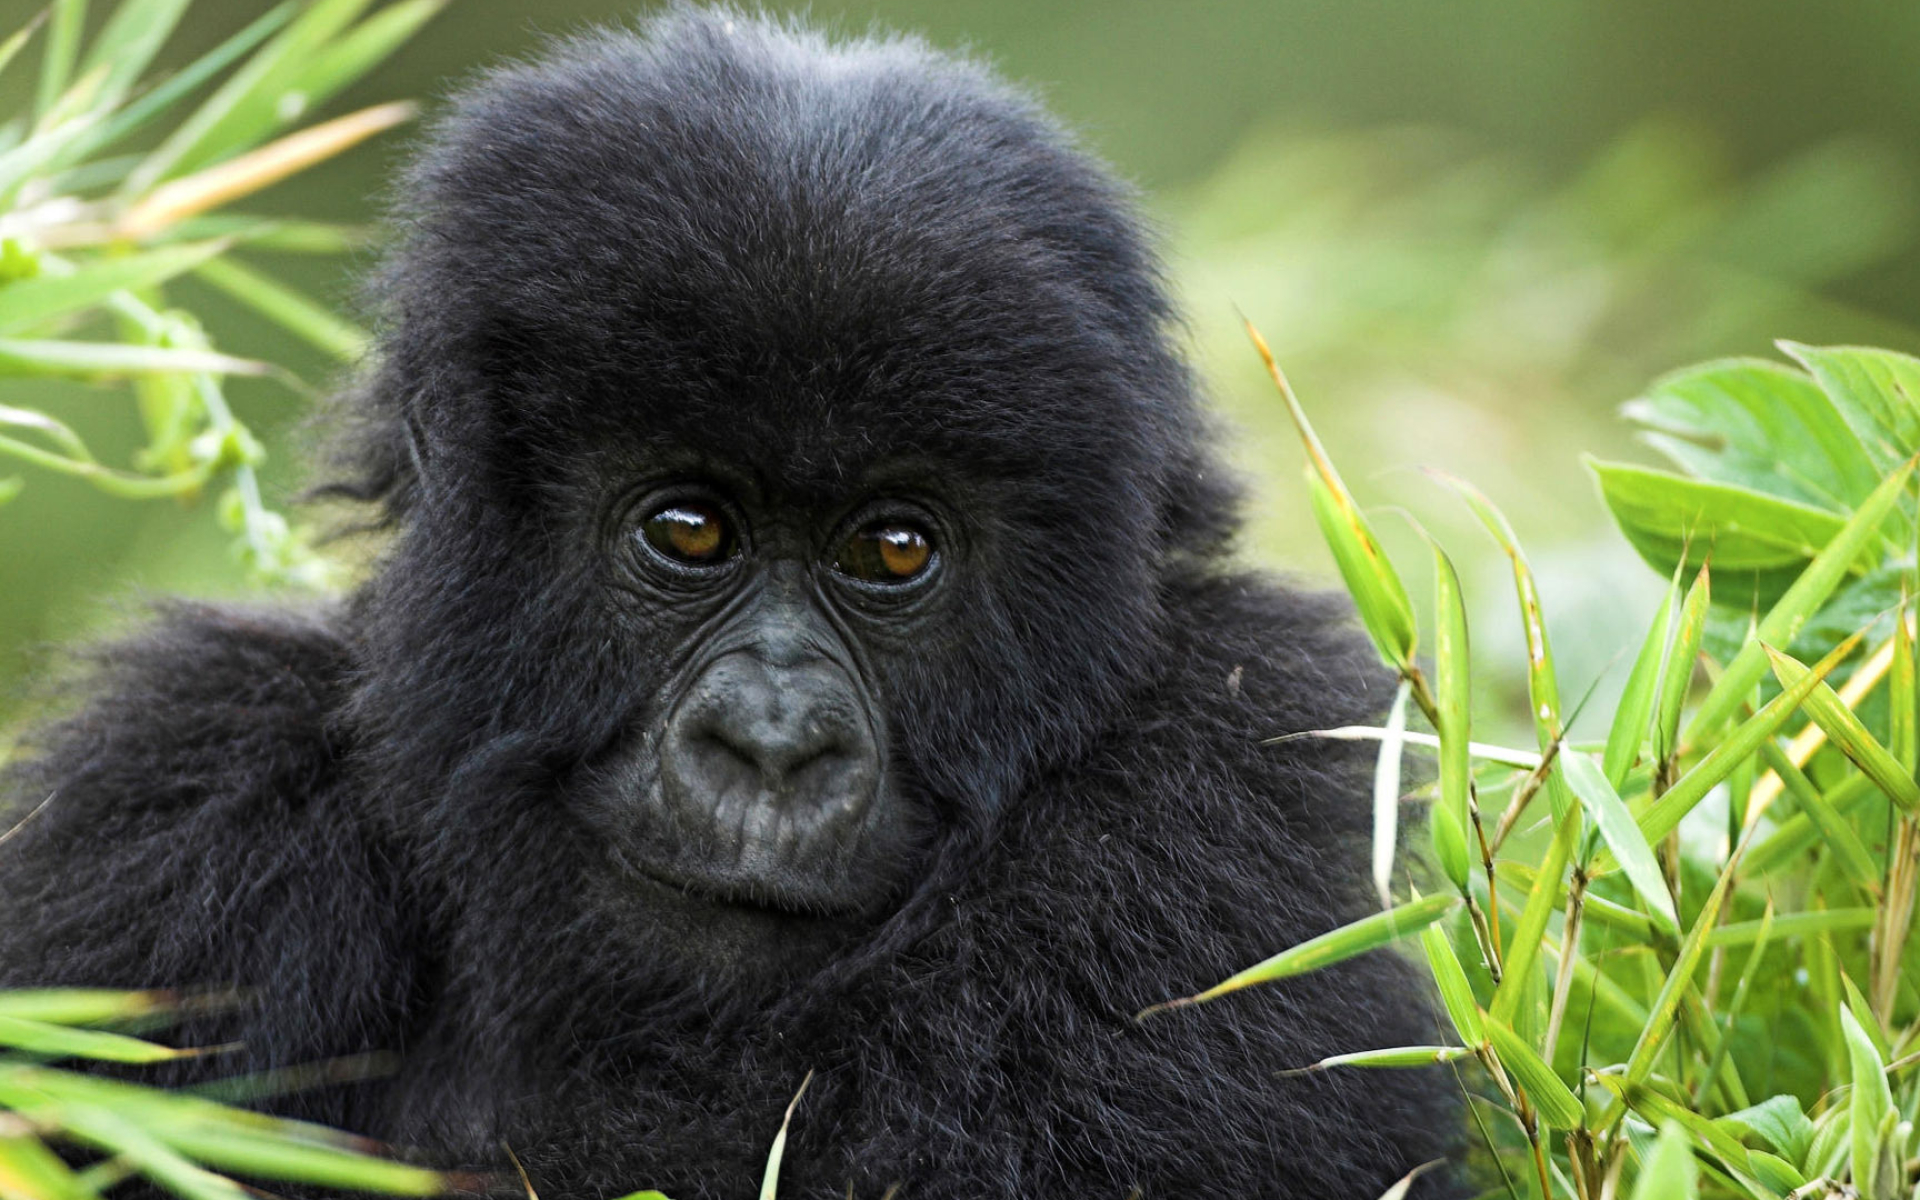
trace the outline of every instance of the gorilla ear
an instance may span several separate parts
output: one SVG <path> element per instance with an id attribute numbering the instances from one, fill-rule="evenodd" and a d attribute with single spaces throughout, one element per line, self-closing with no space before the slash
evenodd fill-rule
<path id="1" fill-rule="evenodd" d="M 352 501 L 377 507 L 367 524 L 377 529 L 399 524 L 423 497 L 430 495 L 430 466 L 434 459 L 431 442 L 416 412 L 417 400 L 404 389 L 394 391 L 394 372 L 379 367 L 335 398 L 325 422 L 334 430 L 322 459 L 324 476 L 309 492 L 314 498 Z"/>

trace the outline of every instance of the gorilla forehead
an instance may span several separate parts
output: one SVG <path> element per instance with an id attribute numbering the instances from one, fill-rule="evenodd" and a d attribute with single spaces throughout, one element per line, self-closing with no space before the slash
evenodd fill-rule
<path id="1" fill-rule="evenodd" d="M 1124 195 L 1028 102 L 980 70 L 905 40 L 831 45 L 812 35 L 718 13 L 682 11 L 636 35 L 603 35 L 571 44 L 549 63 L 498 73 L 456 106 L 404 191 L 426 201 L 392 275 L 402 320 L 428 354 L 470 364 L 509 393 L 525 420 L 595 440 L 634 434 L 744 447 L 790 446 L 797 462 L 947 451 L 1018 467 L 1080 451 L 1112 468 L 1137 471 L 1164 450 L 1189 401 L 1184 373 L 1165 342 L 1168 307 Z"/>

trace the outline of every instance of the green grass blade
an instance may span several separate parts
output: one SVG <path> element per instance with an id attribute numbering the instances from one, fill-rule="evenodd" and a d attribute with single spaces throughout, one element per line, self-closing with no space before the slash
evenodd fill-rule
<path id="1" fill-rule="evenodd" d="M 1429 896 L 1416 898 L 1385 912 L 1376 913 L 1296 945 L 1265 960 L 1196 995 L 1154 1005 L 1136 1015 L 1136 1020 L 1170 1009 L 1204 1003 L 1243 988 L 1308 973 L 1354 957 L 1416 933 L 1448 913 L 1461 902 L 1457 895 L 1439 893 Z"/>
<path id="2" fill-rule="evenodd" d="M 0 1194 L 11 1200 L 99 1200 L 100 1194 L 35 1136 L 25 1133 L 0 1133 Z"/>
<path id="3" fill-rule="evenodd" d="M 1694 974 L 1704 957 L 1709 937 L 1718 923 L 1718 915 L 1734 879 L 1732 869 L 1724 871 L 1697 915 L 1650 1010 L 1648 1022 L 1637 1040 L 1626 1067 L 1626 1080 L 1632 1083 L 1642 1083 L 1649 1075 L 1655 1059 L 1675 1023 L 1682 1003 L 1693 984 Z"/>
<path id="4" fill-rule="evenodd" d="M 225 249 L 225 242 L 186 243 L 140 253 L 91 261 L 64 276 L 46 272 L 28 279 L 0 285 L 0 332 L 17 332 L 102 303 L 115 292 L 155 286 L 205 263 Z"/>
<path id="5" fill-rule="evenodd" d="M 1510 1025 L 1514 1022 L 1524 992 L 1532 975 L 1551 915 L 1558 908 L 1562 878 L 1582 829 L 1582 809 L 1572 806 L 1559 818 L 1553 837 L 1540 864 L 1508 949 L 1502 976 L 1489 1005 L 1489 1015 Z"/>
<path id="6" fill-rule="evenodd" d="M 268 364 L 209 351 L 100 342 L 0 339 L 0 376 L 40 376 L 51 375 L 102 376 L 170 372 L 254 375 L 271 373 Z"/>
<path id="7" fill-rule="evenodd" d="M 445 7 L 449 0 L 402 0 L 371 15 L 320 52 L 290 83 L 288 92 L 306 97 L 306 109 L 313 109 L 353 83 L 380 64 Z"/>
<path id="8" fill-rule="evenodd" d="M 1876 910 L 1868 907 L 1846 907 L 1773 915 L 1770 924 L 1767 918 L 1727 923 L 1714 930 L 1708 937 L 1707 944 L 1713 948 L 1757 944 L 1763 935 L 1776 939 L 1821 935 L 1826 933 L 1863 931 L 1872 928 Z"/>
<path id="9" fill-rule="evenodd" d="M 175 1002 L 175 994 L 158 991 L 126 991 L 99 989 L 20 989 L 0 991 L 0 1015 L 19 1019 L 66 1025 L 93 1025 L 141 1018 L 166 1010 Z"/>
<path id="10" fill-rule="evenodd" d="M 1345 1067 L 1372 1069 L 1408 1069 L 1450 1063 L 1472 1056 L 1474 1050 L 1456 1046 L 1427 1045 L 1385 1048 L 1334 1055 L 1286 1073 L 1292 1075 Z"/>
<path id="11" fill-rule="evenodd" d="M 1869 543 L 1879 536 L 1879 524 L 1898 502 L 1916 464 L 1910 458 L 1888 476 L 1847 520 L 1841 530 L 1817 555 L 1761 621 L 1756 635 L 1736 656 L 1702 702 L 1688 726 L 1684 741 L 1695 743 L 1730 717 L 1768 670 L 1764 644 L 1788 646 L 1807 619 L 1823 605 Z"/>
<path id="12" fill-rule="evenodd" d="M 776 1200 L 779 1173 L 791 1122 L 798 1105 L 814 1074 L 809 1071 L 786 1109 L 782 1122 L 770 1149 L 758 1200 Z"/>
<path id="13" fill-rule="evenodd" d="M 1814 720 L 1826 734 L 1830 743 L 1839 749 L 1894 801 L 1909 812 L 1920 810 L 1920 785 L 1825 683 L 1816 679 L 1803 704 Z M 1792 687 L 1811 676 L 1808 668 L 1783 652 L 1767 647 L 1766 651 L 1775 673 L 1784 687 Z"/>
<path id="14" fill-rule="evenodd" d="M 1806 775 L 1770 738 L 1759 746 L 1761 759 L 1780 779 L 1785 790 L 1796 799 L 1806 817 L 1811 818 L 1837 859 L 1854 883 L 1867 894 L 1877 895 L 1881 888 L 1880 874 L 1873 857 L 1851 822 L 1846 821 Z"/>

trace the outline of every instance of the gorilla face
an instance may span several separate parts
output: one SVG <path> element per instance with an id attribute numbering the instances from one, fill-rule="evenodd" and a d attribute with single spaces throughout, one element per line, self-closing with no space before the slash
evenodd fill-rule
<path id="1" fill-rule="evenodd" d="M 903 771 L 888 755 L 892 732 L 880 697 L 890 659 L 934 634 L 957 557 L 937 500 L 905 490 L 879 490 L 818 511 L 781 500 L 756 479 L 712 462 L 705 473 L 643 482 L 611 507 L 605 550 L 613 604 L 634 618 L 684 630 L 678 654 L 625 742 L 598 772 L 589 811 L 620 864 L 638 880 L 664 885 L 746 921 L 761 913 L 838 917 L 868 915 L 891 896 L 925 833 Z"/>
<path id="2" fill-rule="evenodd" d="M 389 317 L 377 369 L 355 401 L 363 432 L 349 493 L 382 502 L 400 537 L 363 603 L 367 675 L 354 700 L 373 779 L 439 858 L 427 872 L 455 894 L 449 910 L 512 909 L 543 956 L 567 936 L 594 947 L 649 947 L 696 969 L 822 963 L 937 886 L 932 864 L 958 864 L 1039 773 L 1085 748 L 1153 663 L 1168 564 L 1213 553 L 1231 519 L 1200 442 L 1191 382 L 1166 333 L 1172 315 L 1124 195 L 1042 115 L 988 76 L 901 42 L 832 47 L 760 25 L 685 17 L 670 40 L 584 42 L 551 67 L 502 72 L 452 111 L 403 186 L 405 235 L 383 281 Z"/>

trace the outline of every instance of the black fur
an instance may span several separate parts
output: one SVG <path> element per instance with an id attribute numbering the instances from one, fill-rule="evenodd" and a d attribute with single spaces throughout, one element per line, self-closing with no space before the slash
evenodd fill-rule
<path id="1" fill-rule="evenodd" d="M 1385 955 L 1136 1025 L 1129 1016 L 1362 913 L 1366 806 L 1350 754 L 1271 735 L 1368 719 L 1385 701 L 1378 669 L 1336 605 L 1229 566 L 1234 496 L 1213 461 L 1163 285 L 1126 196 L 1039 111 L 981 69 L 900 39 L 837 45 L 753 18 L 680 10 L 634 34 L 604 34 L 489 79 L 456 105 L 399 191 L 400 244 L 382 281 L 386 327 L 378 360 L 355 395 L 335 491 L 373 502 L 393 539 L 370 582 L 340 607 L 301 615 L 173 605 L 150 632 L 102 651 L 78 714 L 43 731 L 7 786 L 18 812 L 46 803 L 0 853 L 0 982 L 121 986 L 239 984 L 251 989 L 235 1070 L 388 1049 L 401 1057 L 392 1076 L 285 1098 L 283 1108 L 388 1138 L 435 1162 L 497 1167 L 510 1144 L 547 1200 L 659 1187 L 680 1200 L 752 1195 L 786 1102 L 812 1070 L 786 1157 L 781 1196 L 1022 1197 L 1371 1197 L 1454 1141 L 1445 1080 L 1427 1073 L 1279 1074 L 1337 1051 L 1435 1040 L 1416 977 Z M 892 469 L 952 501 L 967 526 L 958 620 L 876 656 L 892 766 L 937 826 L 888 913 L 837 936 L 824 960 L 762 977 L 719 971 L 685 951 L 702 929 L 637 916 L 608 896 L 596 841 L 571 806 L 592 766 L 654 694 L 690 632 L 625 611 L 604 538 L 608 495 L 636 471 L 687 446 L 755 469 L 800 511 Z"/>

